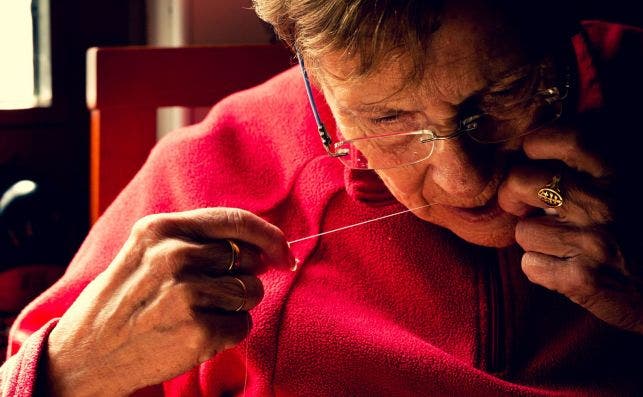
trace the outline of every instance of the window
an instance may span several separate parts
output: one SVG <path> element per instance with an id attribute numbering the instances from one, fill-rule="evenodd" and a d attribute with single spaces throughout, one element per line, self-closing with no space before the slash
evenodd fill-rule
<path id="1" fill-rule="evenodd" d="M 37 107 L 45 107 L 51 104 L 51 86 L 49 28 L 49 0 L 0 0 L 0 109 L 23 109 Z"/>

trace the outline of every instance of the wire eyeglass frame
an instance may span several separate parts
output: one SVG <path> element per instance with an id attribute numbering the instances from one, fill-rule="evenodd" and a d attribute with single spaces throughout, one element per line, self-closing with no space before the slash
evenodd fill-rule
<path id="1" fill-rule="evenodd" d="M 430 128 L 407 132 L 401 132 L 343 140 L 334 143 L 321 119 L 313 96 L 311 84 L 305 67 L 303 58 L 300 53 L 296 51 L 298 62 L 303 78 L 307 96 L 316 122 L 319 136 L 328 155 L 341 161 L 346 165 L 355 169 L 385 169 L 406 166 L 423 161 L 430 157 L 433 151 L 435 141 L 456 139 L 465 133 L 476 142 L 483 144 L 494 144 L 506 142 L 529 134 L 559 119 L 562 113 L 562 103 L 568 96 L 571 83 L 571 74 L 568 66 L 565 71 L 565 79 L 560 88 L 555 86 L 540 90 L 535 94 L 524 102 L 538 98 L 548 105 L 558 104 L 559 106 L 555 115 L 547 121 L 532 128 L 527 129 L 521 133 L 497 140 L 490 141 L 478 139 L 471 133 L 479 128 L 480 121 L 488 114 L 483 112 L 464 118 L 458 122 L 458 126 L 452 133 L 445 135 L 438 135 L 436 129 Z M 392 137 L 405 137 L 417 139 L 416 143 L 426 144 L 431 143 L 431 147 L 424 155 L 415 157 L 409 161 L 396 162 L 382 166 L 375 166 L 360 153 L 355 159 L 356 154 L 343 146 L 352 145 L 358 143 L 386 139 Z M 352 154 L 352 159 L 346 158 Z"/>

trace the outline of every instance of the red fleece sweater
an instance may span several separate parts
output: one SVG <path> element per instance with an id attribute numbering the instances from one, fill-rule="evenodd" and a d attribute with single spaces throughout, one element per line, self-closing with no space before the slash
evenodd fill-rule
<path id="1" fill-rule="evenodd" d="M 195 396 L 241 395 L 247 370 L 247 396 L 464 395 L 632 395 L 643 392 L 643 337 L 609 327 L 563 297 L 528 282 L 520 270 L 518 248 L 498 251 L 467 244 L 447 231 L 407 215 L 314 239 L 292 246 L 302 265 L 296 273 L 272 271 L 262 276 L 266 291 L 264 302 L 252 311 L 254 328 L 247 341 L 175 379 L 147 390 L 150 395 Z M 339 162 L 328 157 L 321 147 L 298 70 L 289 70 L 260 86 L 235 95 L 217 104 L 202 123 L 173 133 L 159 143 L 140 172 L 96 224 L 63 278 L 25 309 L 16 322 L 11 334 L 10 353 L 15 354 L 2 369 L 2 395 L 29 396 L 36 384 L 39 360 L 49 331 L 90 280 L 107 267 L 126 238 L 133 223 L 146 214 L 215 206 L 247 208 L 281 227 L 290 240 L 401 210 L 373 173 L 345 171 Z M 641 32 L 613 25 L 586 23 L 587 35 L 574 37 L 580 71 L 579 111 L 602 107 L 606 99 L 599 83 L 602 70 L 612 73 L 610 60 L 641 56 Z M 333 119 L 327 107 L 322 106 L 322 117 L 329 122 Z"/>

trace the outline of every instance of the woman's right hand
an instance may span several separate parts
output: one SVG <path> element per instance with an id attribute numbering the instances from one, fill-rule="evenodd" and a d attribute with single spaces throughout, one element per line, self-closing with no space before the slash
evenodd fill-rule
<path id="1" fill-rule="evenodd" d="M 88 285 L 60 320 L 48 338 L 48 380 L 51 393 L 59 396 L 108 395 L 126 395 L 145 386 L 159 383 L 179 375 L 226 349 L 231 348 L 247 336 L 250 326 L 250 316 L 247 311 L 257 305 L 263 297 L 263 286 L 256 276 L 270 266 L 290 267 L 295 264 L 283 233 L 276 227 L 247 211 L 227 208 L 208 208 L 179 213 L 150 215 L 137 222 L 124 246 L 107 269 Z M 224 239 L 232 239 L 240 246 L 239 266 L 233 273 L 227 272 L 231 259 L 231 245 Z"/>

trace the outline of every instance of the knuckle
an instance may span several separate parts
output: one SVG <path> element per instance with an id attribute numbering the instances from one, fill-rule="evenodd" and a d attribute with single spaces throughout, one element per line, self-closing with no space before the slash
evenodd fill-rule
<path id="1" fill-rule="evenodd" d="M 570 134 L 567 138 L 560 140 L 561 160 L 567 164 L 573 167 L 577 166 L 577 154 L 580 148 L 580 144 L 578 134 Z"/>
<path id="2" fill-rule="evenodd" d="M 573 298 L 574 300 L 583 305 L 596 294 L 597 288 L 597 280 L 594 273 L 588 267 L 581 264 L 577 261 L 574 261 L 567 265 L 569 266 L 568 276 L 563 285 L 564 287 L 563 293 Z"/>
<path id="3" fill-rule="evenodd" d="M 246 246 L 240 250 L 239 257 L 240 266 L 237 270 L 242 274 L 248 274 L 253 273 L 258 274 L 264 271 L 265 264 L 260 251 L 251 246 Z M 226 262 L 229 260 L 230 254 L 227 252 L 225 258 Z"/>
<path id="4" fill-rule="evenodd" d="M 586 232 L 581 234 L 581 246 L 586 251 L 586 255 L 600 263 L 608 263 L 615 253 L 614 247 L 605 240 L 604 236 L 594 232 Z"/>
<path id="5" fill-rule="evenodd" d="M 180 268 L 180 265 L 184 264 L 186 259 L 189 254 L 187 252 L 188 248 L 173 240 L 167 240 L 167 239 L 151 245 L 146 248 L 142 260 L 143 265 L 148 266 L 150 271 L 153 273 L 165 274 L 163 273 L 175 273 L 175 270 Z"/>
<path id="6" fill-rule="evenodd" d="M 174 303 L 178 310 L 183 310 L 192 314 L 192 310 L 194 301 L 194 292 L 190 286 L 186 283 L 174 283 L 168 288 L 171 288 L 171 292 L 169 294 L 170 301 Z"/>
<path id="7" fill-rule="evenodd" d="M 199 248 L 194 244 L 172 240 L 166 240 L 166 242 L 161 245 L 165 246 L 166 254 L 165 252 L 166 257 L 172 264 L 187 265 L 195 261 L 195 257 L 196 255 L 195 250 Z"/>
<path id="8" fill-rule="evenodd" d="M 581 244 L 583 248 L 587 253 L 590 257 L 595 258 L 601 262 L 604 262 L 607 256 L 607 247 L 604 240 L 598 236 L 594 233 L 589 232 L 581 233 Z"/>
<path id="9" fill-rule="evenodd" d="M 579 230 L 575 228 L 564 228 L 559 230 L 555 237 L 558 239 L 558 244 L 562 250 L 560 255 L 565 258 L 571 258 L 576 257 L 579 253 L 579 238 L 582 238 L 582 233 L 579 233 Z"/>
<path id="10" fill-rule="evenodd" d="M 211 308 L 216 307 L 220 304 L 221 298 L 213 294 L 202 291 L 197 290 L 194 294 L 194 298 L 195 300 L 193 304 L 195 308 L 207 310 L 206 308 Z"/>
<path id="11" fill-rule="evenodd" d="M 197 321 L 195 321 L 189 324 L 189 330 L 185 338 L 185 345 L 189 350 L 194 352 L 199 364 L 207 360 L 213 355 L 208 347 L 210 343 L 211 336 L 207 326 Z"/>
<path id="12" fill-rule="evenodd" d="M 565 228 L 561 228 L 557 232 L 555 236 L 556 236 L 560 244 L 565 244 L 565 245 L 574 243 L 578 238 L 578 232 L 575 228 L 571 228 L 567 227 Z"/>
<path id="13" fill-rule="evenodd" d="M 231 208 L 226 210 L 226 220 L 228 224 L 232 225 L 235 235 L 240 236 L 246 233 L 248 224 L 247 226 L 246 211 L 236 208 Z"/>
<path id="14" fill-rule="evenodd" d="M 528 222 L 524 221 L 520 221 L 516 223 L 515 232 L 515 236 L 516 242 L 520 245 L 524 247 L 529 241 L 531 237 L 532 229 L 532 225 Z"/>
<path id="15" fill-rule="evenodd" d="M 131 236 L 138 240 L 144 240 L 161 236 L 162 234 L 163 236 L 167 221 L 159 214 L 153 214 L 145 216 L 134 223 L 131 233 Z"/>
<path id="16" fill-rule="evenodd" d="M 521 167 L 515 167 L 507 176 L 503 184 L 504 189 L 506 194 L 519 193 L 523 192 L 527 187 L 527 179 L 526 170 Z"/>

